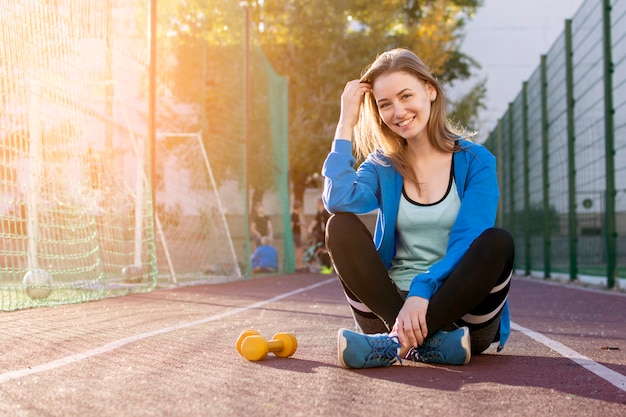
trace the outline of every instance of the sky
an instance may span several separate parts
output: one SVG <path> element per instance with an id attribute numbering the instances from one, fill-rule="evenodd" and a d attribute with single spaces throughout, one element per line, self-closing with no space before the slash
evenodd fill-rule
<path id="1" fill-rule="evenodd" d="M 462 51 L 479 62 L 482 68 L 477 71 L 477 75 L 467 82 L 461 83 L 450 89 L 448 93 L 453 100 L 465 93 L 480 79 L 487 78 L 487 87 L 486 110 L 481 111 L 480 115 L 481 124 L 477 141 L 482 142 L 495 127 L 499 118 L 505 113 L 509 103 L 513 101 L 522 89 L 522 83 L 528 80 L 540 63 L 540 56 L 548 52 L 565 27 L 565 20 L 573 17 L 585 0 L 484 0 L 483 5 L 467 25 L 465 31 L 466 35 L 462 45 Z"/>

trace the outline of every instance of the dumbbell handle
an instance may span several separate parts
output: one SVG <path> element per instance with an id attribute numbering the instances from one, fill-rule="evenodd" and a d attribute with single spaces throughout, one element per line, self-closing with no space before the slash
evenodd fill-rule
<path id="1" fill-rule="evenodd" d="M 277 352 L 282 350 L 285 348 L 285 344 L 280 340 L 271 339 L 273 340 L 267 340 L 268 350 L 271 352 Z"/>

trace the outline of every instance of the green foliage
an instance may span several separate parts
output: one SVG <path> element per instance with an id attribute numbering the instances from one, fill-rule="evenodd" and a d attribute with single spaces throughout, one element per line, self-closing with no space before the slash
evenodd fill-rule
<path id="1" fill-rule="evenodd" d="M 469 78 L 478 63 L 460 51 L 460 41 L 465 23 L 481 4 L 481 0 L 316 0 L 257 0 L 248 2 L 252 46 L 260 46 L 277 72 L 289 80 L 288 96 L 289 108 L 288 121 L 290 178 L 297 198 L 301 197 L 307 179 L 319 171 L 330 146 L 340 108 L 340 95 L 346 82 L 359 77 L 362 70 L 381 51 L 395 47 L 406 47 L 414 50 L 443 82 L 451 85 L 456 81 Z M 161 59 L 160 71 L 166 71 L 170 93 L 180 100 L 195 103 L 202 102 L 210 138 L 209 149 L 230 148 L 233 153 L 233 133 L 220 134 L 219 126 L 225 123 L 237 123 L 244 111 L 245 93 L 241 76 L 244 70 L 237 54 L 243 53 L 246 26 L 242 7 L 234 0 L 160 0 L 159 5 L 159 37 L 168 47 Z M 484 95 L 484 85 L 457 104 L 456 121 L 473 124 Z M 263 189 L 263 167 L 267 160 L 255 164 L 252 188 Z M 217 175 L 236 172 L 235 162 L 225 158 L 215 163 L 222 164 Z M 211 119 L 212 109 L 227 109 L 230 120 Z M 181 123 L 164 114 L 163 123 Z M 265 149 L 258 149 L 254 157 L 262 160 Z M 216 86 L 220 86 L 220 94 L 215 94 Z M 263 126 L 258 120 L 253 126 Z"/>
<path id="2" fill-rule="evenodd" d="M 486 107 L 484 100 L 486 92 L 486 78 L 474 85 L 474 86 L 465 96 L 452 104 L 453 110 L 450 117 L 453 124 L 457 124 L 464 127 L 469 132 L 477 132 L 480 127 L 480 121 L 478 118 L 478 113 L 480 109 L 485 109 Z"/>

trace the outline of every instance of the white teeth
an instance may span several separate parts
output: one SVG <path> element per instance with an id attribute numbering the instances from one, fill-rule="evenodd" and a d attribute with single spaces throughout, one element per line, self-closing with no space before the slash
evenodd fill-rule
<path id="1" fill-rule="evenodd" d="M 399 123 L 398 124 L 399 127 L 403 127 L 407 125 L 415 119 L 413 118 L 406 120 Z"/>

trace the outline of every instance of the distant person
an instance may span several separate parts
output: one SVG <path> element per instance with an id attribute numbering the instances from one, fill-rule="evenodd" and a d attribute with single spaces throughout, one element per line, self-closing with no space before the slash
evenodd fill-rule
<path id="1" fill-rule="evenodd" d="M 325 236 L 326 224 L 331 214 L 325 209 L 323 201 L 320 197 L 316 202 L 316 212 L 313 219 L 309 225 L 308 232 L 317 242 L 321 242 L 325 243 Z"/>
<path id="2" fill-rule="evenodd" d="M 272 244 L 272 239 L 266 236 L 261 239 L 261 244 L 254 252 L 252 256 L 252 267 L 254 273 L 263 273 L 278 272 L 278 253 L 276 249 Z"/>
<path id="3" fill-rule="evenodd" d="M 265 213 L 264 205 L 260 202 L 256 202 L 253 206 L 253 208 L 250 219 L 250 232 L 255 248 L 260 246 L 263 237 L 267 237 L 273 240 L 273 231 L 271 219 Z"/>
<path id="4" fill-rule="evenodd" d="M 327 222 L 330 216 L 330 214 L 324 206 L 323 200 L 319 198 L 316 203 L 316 213 L 308 228 L 309 235 L 312 236 L 312 243 L 315 247 L 315 255 L 320 263 L 320 272 L 323 274 L 331 274 L 333 270 L 332 264 L 326 246 L 326 240 L 325 235 Z"/>
<path id="5" fill-rule="evenodd" d="M 344 329 L 338 331 L 338 354 L 341 365 L 347 368 L 371 368 L 412 361 L 459 365 L 468 364 L 472 354 L 482 353 L 494 342 L 499 342 L 498 351 L 506 344 L 510 326 L 507 300 L 514 258 L 514 241 L 508 232 L 494 227 L 499 197 L 495 157 L 483 146 L 469 141 L 447 123 L 445 91 L 418 56 L 406 49 L 394 49 L 381 54 L 365 70 L 360 79 L 347 82 L 341 97 L 341 111 L 331 150 L 324 163 L 322 173 L 325 177 L 323 196 L 326 208 L 334 215 L 327 221 L 327 246 L 360 332 Z M 374 237 L 356 215 L 378 210 Z M 365 159 L 355 170 L 356 156 Z"/>
<path id="6" fill-rule="evenodd" d="M 294 246 L 295 257 L 296 267 L 296 272 L 304 272 L 308 270 L 304 267 L 302 257 L 303 253 L 302 230 L 302 210 L 303 206 L 301 201 L 298 200 L 293 203 L 293 210 L 291 214 L 291 224 Z"/>

